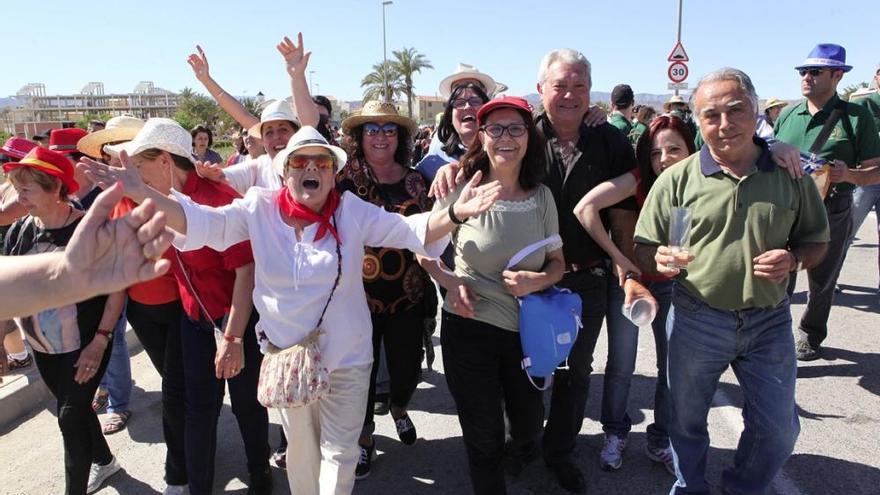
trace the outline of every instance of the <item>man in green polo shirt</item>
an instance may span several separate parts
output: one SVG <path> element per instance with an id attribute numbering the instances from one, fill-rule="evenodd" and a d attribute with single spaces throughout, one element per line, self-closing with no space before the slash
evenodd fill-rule
<path id="1" fill-rule="evenodd" d="M 774 130 L 777 139 L 808 153 L 834 108 L 841 108 L 845 111 L 833 128 L 819 155 L 833 164 L 829 177 L 833 185 L 824 202 L 831 231 L 831 240 L 826 258 L 817 266 L 808 270 L 809 296 L 806 309 L 800 321 L 796 347 L 799 360 L 814 360 L 820 357 L 820 347 L 827 335 L 827 324 L 833 302 L 834 290 L 847 251 L 847 241 L 852 231 L 852 218 L 853 190 L 856 185 L 868 185 L 880 181 L 880 139 L 874 120 L 866 108 L 841 100 L 837 93 L 837 87 L 843 77 L 852 67 L 846 64 L 844 47 L 832 44 L 820 44 L 815 47 L 804 63 L 796 68 L 800 74 L 802 94 L 807 98 L 800 103 L 786 108 L 779 117 Z M 793 293 L 795 281 L 793 277 L 788 292 Z"/>
<path id="2" fill-rule="evenodd" d="M 619 84 L 613 88 L 611 96 L 611 104 L 612 112 L 609 118 L 609 123 L 622 132 L 627 137 L 632 129 L 632 112 L 634 100 L 634 94 L 632 89 L 629 85 L 623 84 Z"/>
<path id="3" fill-rule="evenodd" d="M 827 220 L 819 193 L 811 179 L 792 179 L 785 170 L 774 165 L 765 142 L 756 136 L 757 95 L 749 77 L 738 69 L 722 68 L 703 77 L 693 95 L 694 109 L 707 146 L 659 176 L 647 197 L 635 230 L 636 262 L 646 274 L 676 276 L 676 286 L 667 322 L 668 344 L 668 381 L 672 410 L 670 437 L 678 478 L 671 493 L 710 493 L 704 474 L 709 443 L 706 421 L 720 375 L 731 365 L 741 383 L 750 414 L 744 414 L 744 429 L 732 468 L 724 472 L 721 483 L 724 493 L 764 493 L 792 451 L 800 429 L 793 396 L 797 372 L 786 283 L 791 272 L 818 264 L 824 254 L 829 237 Z M 668 268 L 673 259 L 668 248 L 670 218 L 674 206 L 691 208 L 693 216 L 687 269 Z"/>

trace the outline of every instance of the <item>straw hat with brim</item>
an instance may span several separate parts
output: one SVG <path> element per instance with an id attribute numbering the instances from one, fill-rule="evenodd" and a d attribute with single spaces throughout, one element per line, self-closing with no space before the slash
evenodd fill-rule
<path id="1" fill-rule="evenodd" d="M 373 100 L 366 103 L 359 114 L 355 116 L 351 116 L 342 121 L 341 126 L 344 133 L 350 135 L 352 129 L 356 128 L 370 122 L 382 124 L 391 122 L 404 127 L 409 131 L 410 136 L 414 135 L 418 127 L 416 122 L 407 117 L 399 115 L 398 111 L 392 103 L 387 103 Z"/>
<path id="2" fill-rule="evenodd" d="M 100 158 L 102 148 L 105 144 L 114 142 L 129 141 L 133 139 L 145 124 L 144 120 L 132 116 L 124 115 L 111 118 L 106 124 L 105 129 L 89 134 L 78 141 L 77 148 L 80 152 L 95 158 Z"/>
<path id="3" fill-rule="evenodd" d="M 158 149 L 187 159 L 195 164 L 195 159 L 192 154 L 192 138 L 189 132 L 179 125 L 176 121 L 166 118 L 151 118 L 144 124 L 142 128 L 132 140 L 122 144 L 105 146 L 105 150 L 112 154 L 118 154 L 124 150 L 132 157 L 150 149 Z"/>
<path id="4" fill-rule="evenodd" d="M 39 146 L 32 149 L 21 159 L 17 162 L 10 162 L 3 165 L 3 171 L 7 173 L 15 169 L 25 167 L 29 167 L 40 171 L 46 174 L 59 178 L 63 184 L 67 187 L 69 195 L 79 191 L 79 185 L 76 181 L 74 175 L 74 166 L 72 161 L 68 157 L 61 153 L 53 151 Z"/>
<path id="5" fill-rule="evenodd" d="M 274 169 L 279 176 L 284 176 L 285 169 L 285 165 L 290 155 L 302 148 L 311 147 L 321 147 L 329 151 L 335 156 L 337 164 L 337 171 L 341 170 L 346 164 L 347 160 L 347 153 L 341 148 L 336 146 L 330 145 L 327 141 L 314 127 L 308 126 L 304 126 L 291 137 L 286 147 L 275 156 L 272 163 Z"/>
<path id="6" fill-rule="evenodd" d="M 301 123 L 287 101 L 280 99 L 267 105 L 261 113 L 260 122 L 251 126 L 248 130 L 248 134 L 253 137 L 258 139 L 262 139 L 262 125 L 268 122 L 277 121 L 286 121 L 291 122 L 296 130 L 302 127 Z"/>
<path id="7" fill-rule="evenodd" d="M 439 87 L 440 94 L 446 99 L 450 97 L 455 87 L 459 84 L 472 80 L 481 84 L 485 90 L 486 94 L 491 96 L 496 90 L 496 81 L 489 75 L 481 72 L 473 66 L 468 64 L 459 63 L 454 73 L 448 76 L 441 81 Z"/>
<path id="8" fill-rule="evenodd" d="M 779 99 L 774 97 L 770 97 L 772 98 L 767 99 L 765 103 L 765 110 L 771 109 L 771 108 L 779 106 L 783 107 L 788 105 L 788 102 Z"/>
<path id="9" fill-rule="evenodd" d="M 663 106 L 664 110 L 668 112 L 671 105 L 676 104 L 687 104 L 685 100 L 679 95 L 674 95 L 666 102 L 665 102 Z"/>

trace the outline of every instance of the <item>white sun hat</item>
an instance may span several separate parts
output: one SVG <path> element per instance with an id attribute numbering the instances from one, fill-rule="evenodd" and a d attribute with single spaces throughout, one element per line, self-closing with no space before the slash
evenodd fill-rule
<path id="1" fill-rule="evenodd" d="M 326 139 L 313 127 L 309 126 L 303 126 L 289 140 L 287 146 L 274 157 L 272 164 L 275 171 L 278 175 L 283 177 L 285 172 L 285 165 L 289 156 L 301 148 L 318 146 L 326 149 L 332 153 L 336 158 L 337 172 L 343 168 L 347 161 L 347 153 L 341 148 L 336 146 L 330 145 Z"/>
<path id="2" fill-rule="evenodd" d="M 159 149 L 178 156 L 183 157 L 195 164 L 195 159 L 192 154 L 192 137 L 189 132 L 182 127 L 174 120 L 166 118 L 150 118 L 132 140 L 122 144 L 105 146 L 105 150 L 112 154 L 118 154 L 124 149 L 130 157 L 150 149 Z"/>
<path id="3" fill-rule="evenodd" d="M 248 129 L 248 134 L 253 137 L 258 139 L 262 139 L 261 129 L 263 124 L 273 121 L 288 121 L 292 123 L 297 130 L 301 127 L 301 123 L 287 101 L 283 99 L 279 99 L 270 103 L 263 109 L 259 123 L 255 124 Z"/>
<path id="4" fill-rule="evenodd" d="M 139 118 L 129 115 L 123 115 L 114 117 L 107 121 L 106 126 L 103 130 L 97 131 L 89 134 L 80 139 L 77 143 L 77 150 L 94 158 L 100 158 L 103 145 L 114 142 L 125 141 L 129 141 L 135 137 L 146 122 Z"/>
<path id="5" fill-rule="evenodd" d="M 459 63 L 454 73 L 441 80 L 439 88 L 440 93 L 446 100 L 450 97 L 457 82 L 462 82 L 468 80 L 474 80 L 480 83 L 483 87 L 487 95 L 491 96 L 496 91 L 496 81 L 489 75 L 481 72 L 473 66 L 468 64 Z"/>

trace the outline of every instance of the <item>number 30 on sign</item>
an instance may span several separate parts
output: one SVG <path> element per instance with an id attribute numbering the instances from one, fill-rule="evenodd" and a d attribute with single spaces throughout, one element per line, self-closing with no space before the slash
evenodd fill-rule
<path id="1" fill-rule="evenodd" d="M 680 83 L 686 80 L 688 76 L 688 70 L 687 65 L 683 62 L 678 61 L 670 64 L 668 71 L 668 76 L 670 81 L 674 83 Z"/>

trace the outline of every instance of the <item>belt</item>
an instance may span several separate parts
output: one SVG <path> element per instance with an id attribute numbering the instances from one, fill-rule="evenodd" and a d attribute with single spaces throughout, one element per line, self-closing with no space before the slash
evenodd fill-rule
<path id="1" fill-rule="evenodd" d="M 565 268 L 565 273 L 576 273 L 582 271 L 588 270 L 599 267 L 605 267 L 605 260 L 597 260 L 593 261 L 584 263 L 566 263 Z"/>

